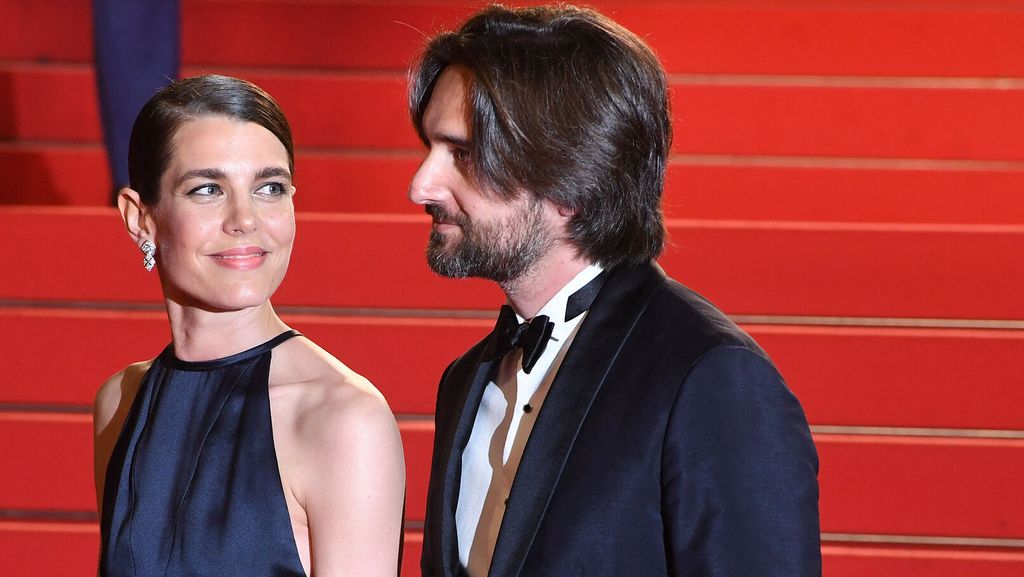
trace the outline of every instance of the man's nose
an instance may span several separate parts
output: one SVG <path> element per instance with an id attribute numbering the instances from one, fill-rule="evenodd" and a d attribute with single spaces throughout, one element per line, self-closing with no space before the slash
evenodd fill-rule
<path id="1" fill-rule="evenodd" d="M 440 164 L 433 155 L 428 154 L 421 163 L 410 183 L 408 190 L 408 197 L 411 202 L 421 205 L 435 203 L 443 201 L 446 191 Z"/>

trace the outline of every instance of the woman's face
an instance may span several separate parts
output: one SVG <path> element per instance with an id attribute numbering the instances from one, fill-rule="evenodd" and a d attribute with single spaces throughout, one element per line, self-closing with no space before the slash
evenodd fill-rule
<path id="1" fill-rule="evenodd" d="M 148 216 L 157 248 L 157 261 L 165 296 L 182 305 L 211 310 L 237 310 L 260 305 L 267 301 L 283 280 L 289 261 L 295 230 L 292 181 L 286 149 L 271 132 L 255 123 L 235 120 L 222 116 L 209 116 L 188 121 L 181 126 L 171 140 L 171 159 L 160 181 L 159 201 L 151 209 Z"/>

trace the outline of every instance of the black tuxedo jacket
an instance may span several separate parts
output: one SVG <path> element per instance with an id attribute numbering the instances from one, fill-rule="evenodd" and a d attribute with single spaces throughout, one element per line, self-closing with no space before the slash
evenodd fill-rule
<path id="1" fill-rule="evenodd" d="M 650 264 L 612 270 L 569 349 L 537 417 L 512 486 L 488 575 L 495 577 L 538 577 L 665 576 L 796 577 L 820 575 L 817 457 L 804 414 L 763 350 L 715 307 Z M 461 460 L 493 362 L 482 361 L 486 338 L 450 365 L 440 381 L 436 413 L 436 432 L 424 530 L 422 577 L 453 577 L 466 574 L 459 561 L 455 517 L 461 474 Z"/>

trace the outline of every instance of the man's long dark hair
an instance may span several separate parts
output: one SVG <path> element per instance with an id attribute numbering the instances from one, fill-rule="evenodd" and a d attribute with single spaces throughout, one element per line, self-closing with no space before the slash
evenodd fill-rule
<path id="1" fill-rule="evenodd" d="M 667 157 L 672 137 L 665 73 L 650 48 L 633 33 L 593 10 L 568 6 L 549 6 L 513 9 L 492 5 L 472 17 L 456 32 L 442 33 L 430 41 L 410 78 L 410 110 L 413 123 L 425 143 L 421 122 L 437 79 L 446 67 L 454 64 L 469 69 L 473 77 L 470 97 L 472 146 L 470 156 L 473 174 L 483 190 L 510 199 L 524 192 L 576 211 L 569 225 L 570 238 L 584 256 L 607 267 L 645 262 L 660 255 L 665 239 L 661 201 Z"/>

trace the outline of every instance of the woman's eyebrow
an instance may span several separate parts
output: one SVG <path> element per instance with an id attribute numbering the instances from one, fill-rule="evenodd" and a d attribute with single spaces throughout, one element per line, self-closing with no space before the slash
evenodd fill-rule
<path id="1" fill-rule="evenodd" d="M 254 179 L 259 180 L 274 177 L 290 178 L 291 176 L 290 172 L 286 169 L 281 167 L 265 167 L 257 172 Z"/>
<path id="2" fill-rule="evenodd" d="M 222 180 L 226 178 L 226 174 L 222 170 L 214 168 L 206 168 L 200 169 L 191 170 L 181 175 L 176 181 L 175 186 L 180 185 L 188 180 L 196 178 L 201 179 L 218 180 Z"/>

